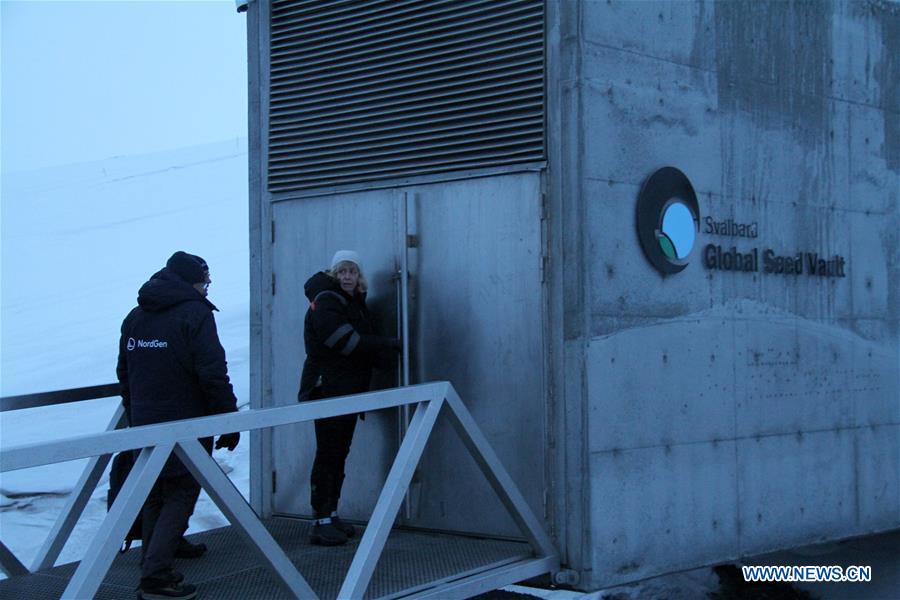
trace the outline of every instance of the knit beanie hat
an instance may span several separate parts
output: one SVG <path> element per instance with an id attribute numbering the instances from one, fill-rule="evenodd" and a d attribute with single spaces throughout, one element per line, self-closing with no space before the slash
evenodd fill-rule
<path id="1" fill-rule="evenodd" d="M 334 271 L 338 264 L 342 262 L 351 262 L 357 265 L 358 269 L 362 270 L 359 254 L 357 252 L 350 250 L 338 250 L 334 255 L 331 262 L 331 270 Z"/>
<path id="2" fill-rule="evenodd" d="M 205 283 L 208 272 L 208 266 L 205 260 L 198 256 L 181 251 L 176 251 L 168 260 L 166 264 L 167 268 L 189 284 Z"/>

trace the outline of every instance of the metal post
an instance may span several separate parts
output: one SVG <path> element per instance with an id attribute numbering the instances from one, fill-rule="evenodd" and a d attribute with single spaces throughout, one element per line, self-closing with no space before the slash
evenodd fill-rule
<path id="1" fill-rule="evenodd" d="M 401 257 L 401 298 L 402 350 L 402 377 L 401 386 L 409 386 L 409 310 L 408 301 L 409 293 L 408 284 L 409 280 L 408 257 L 409 240 L 408 235 L 409 230 L 408 215 L 408 193 L 404 192 L 403 213 L 403 224 L 404 236 Z M 404 405 L 405 420 L 407 427 L 409 422 L 409 405 Z"/>
<path id="2" fill-rule="evenodd" d="M 402 211 L 403 231 L 400 257 L 401 261 L 400 274 L 400 320 L 401 330 L 400 335 L 402 343 L 401 370 L 401 378 L 400 385 L 404 387 L 409 386 L 409 323 L 408 312 L 409 308 L 408 297 L 409 290 L 408 285 L 409 278 L 408 265 L 409 229 L 408 214 L 408 193 L 404 191 Z M 410 406 L 406 404 L 400 407 L 400 439 L 403 440 L 407 434 L 410 421 Z M 404 496 L 403 507 L 403 517 L 407 520 L 411 518 L 411 499 L 409 490 L 407 489 Z"/>

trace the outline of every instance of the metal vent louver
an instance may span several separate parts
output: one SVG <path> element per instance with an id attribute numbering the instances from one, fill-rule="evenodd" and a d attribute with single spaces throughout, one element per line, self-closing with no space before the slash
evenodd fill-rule
<path id="1" fill-rule="evenodd" d="M 269 191 L 278 192 L 348 183 L 543 160 L 543 0 L 274 0 L 271 17 L 271 67 L 268 166 Z"/>

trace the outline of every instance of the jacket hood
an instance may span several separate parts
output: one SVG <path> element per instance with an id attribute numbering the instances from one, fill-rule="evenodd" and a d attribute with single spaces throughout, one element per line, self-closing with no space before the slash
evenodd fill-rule
<path id="1" fill-rule="evenodd" d="M 308 279 L 304 285 L 304 293 L 311 303 L 320 292 L 328 290 L 344 293 L 337 281 L 322 271 L 316 273 Z"/>
<path id="2" fill-rule="evenodd" d="M 218 310 L 214 305 L 192 286 L 167 268 L 163 268 L 152 276 L 140 289 L 138 293 L 138 304 L 142 309 L 152 312 L 160 312 L 182 303 L 192 301 L 202 302 L 212 310 Z"/>

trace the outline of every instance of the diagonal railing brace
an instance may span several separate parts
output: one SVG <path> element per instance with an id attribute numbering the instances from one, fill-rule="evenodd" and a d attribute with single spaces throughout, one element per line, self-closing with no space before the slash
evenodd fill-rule
<path id="1" fill-rule="evenodd" d="M 413 417 L 387 478 L 386 482 L 337 598 L 361 598 L 368 586 L 402 502 L 414 471 L 421 457 L 428 439 L 443 405 L 443 396 L 439 395 L 426 402 L 420 403 Z"/>
<path id="2" fill-rule="evenodd" d="M 284 586 L 289 593 L 296 598 L 317 599 L 316 595 L 309 585 L 258 518 L 256 514 L 218 464 L 203 448 L 196 439 L 180 441 L 174 450 L 176 454 L 245 541 L 250 549 L 254 550 L 261 561 Z"/>
<path id="3" fill-rule="evenodd" d="M 114 502 L 62 595 L 62 600 L 92 598 L 96 594 L 118 551 L 120 541 L 124 538 L 142 507 L 174 446 L 169 443 L 142 450 Z"/>

